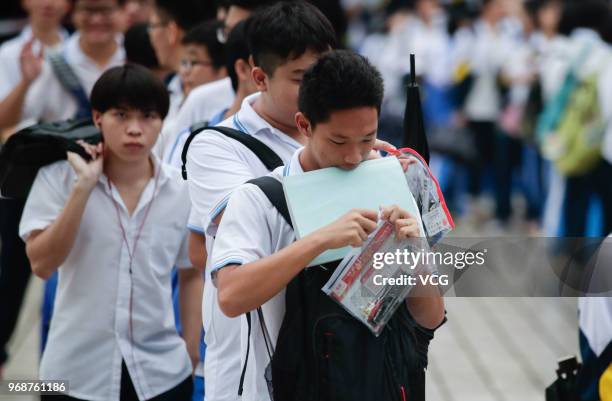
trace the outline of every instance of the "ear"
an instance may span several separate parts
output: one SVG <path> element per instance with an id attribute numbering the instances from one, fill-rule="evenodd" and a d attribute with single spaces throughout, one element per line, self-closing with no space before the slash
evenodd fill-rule
<path id="1" fill-rule="evenodd" d="M 168 24 L 167 28 L 168 42 L 173 46 L 175 46 L 180 43 L 182 39 L 183 33 L 182 29 L 177 25 L 175 21 L 170 21 Z"/>
<path id="2" fill-rule="evenodd" d="M 234 64 L 234 69 L 239 79 L 239 81 L 245 81 L 249 79 L 251 79 L 251 68 L 250 66 L 245 60 L 241 59 L 237 59 Z"/>
<path id="3" fill-rule="evenodd" d="M 259 67 L 253 67 L 251 70 L 251 75 L 256 87 L 258 91 L 263 92 L 267 91 L 268 80 L 267 79 L 267 74 Z"/>
<path id="4" fill-rule="evenodd" d="M 92 119 L 94 123 L 95 126 L 100 130 L 101 130 L 102 114 L 104 114 L 96 110 L 92 110 Z"/>
<path id="5" fill-rule="evenodd" d="M 310 122 L 306 116 L 301 112 L 297 112 L 295 116 L 296 127 L 297 127 L 299 132 L 309 138 L 312 136 L 312 126 Z"/>

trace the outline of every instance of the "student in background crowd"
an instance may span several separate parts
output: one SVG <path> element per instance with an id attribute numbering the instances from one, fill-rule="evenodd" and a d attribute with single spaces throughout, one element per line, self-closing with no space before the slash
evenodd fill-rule
<path id="1" fill-rule="evenodd" d="M 219 125 L 233 128 L 252 136 L 267 145 L 284 161 L 288 161 L 291 154 L 302 145 L 304 139 L 298 132 L 293 118 L 297 110 L 297 93 L 303 72 L 323 53 L 335 46 L 335 33 L 326 18 L 314 6 L 301 2 L 280 2 L 258 10 L 248 25 L 247 36 L 255 67 L 251 71 L 253 81 L 260 92 L 245 98 L 239 111 Z M 268 170 L 253 152 L 239 143 L 214 131 L 204 131 L 193 140 L 188 151 L 187 170 L 192 206 L 199 217 L 198 227 L 208 227 L 209 223 L 215 222 L 210 230 L 206 230 L 206 245 L 209 250 L 213 243 L 214 232 L 228 197 L 232 190 L 249 179 L 266 174 Z M 207 400 L 239 400 L 238 390 L 243 352 L 240 345 L 240 319 L 228 319 L 219 309 L 216 290 L 210 278 L 210 267 L 207 266 L 202 310 L 206 337 L 205 379 Z"/>
<path id="2" fill-rule="evenodd" d="M 139 23 L 130 27 L 126 32 L 124 36 L 124 46 L 126 54 L 126 62 L 142 65 L 152 71 L 156 76 L 162 80 L 170 74 L 169 70 L 160 66 L 153 48 L 150 41 L 148 23 Z"/>
<path id="3" fill-rule="evenodd" d="M 182 40 L 183 47 L 180 67 L 179 71 L 185 95 L 186 96 L 196 87 L 211 82 L 219 80 L 227 76 L 225 65 L 224 45 L 218 41 L 217 34 L 218 30 L 221 26 L 220 22 L 216 20 L 210 20 L 199 24 L 188 31 L 185 35 Z"/>
<path id="4" fill-rule="evenodd" d="M 474 145 L 478 156 L 476 164 L 468 169 L 468 193 L 474 197 L 480 195 L 484 178 L 482 173 L 495 164 L 495 147 L 496 127 L 500 114 L 502 101 L 498 83 L 498 78 L 501 70 L 510 57 L 520 27 L 504 17 L 508 16 L 503 0 L 485 0 L 479 17 L 472 27 L 462 28 L 456 32 L 454 40 L 453 59 L 457 69 L 461 65 L 467 65 L 471 75 L 472 83 L 466 98 L 463 112 L 474 140 Z"/>
<path id="5" fill-rule="evenodd" d="M 175 139 L 182 132 L 197 123 L 210 121 L 214 117 L 231 105 L 234 99 L 234 92 L 231 79 L 228 77 L 201 86 L 194 89 L 186 99 L 176 119 L 175 127 L 173 133 Z M 218 38 L 221 42 L 225 42 L 229 33 L 237 23 L 247 18 L 255 10 L 275 2 L 277 0 L 229 0 L 224 2 L 227 9 L 223 23 L 218 32 Z"/>
<path id="6" fill-rule="evenodd" d="M 0 142 L 4 142 L 15 131 L 11 125 L 10 113 L 15 112 L 13 105 L 19 105 L 19 98 L 24 97 L 27 89 L 37 77 L 37 70 L 42 67 L 42 62 L 38 62 L 39 57 L 44 57 L 44 53 L 59 49 L 68 35 L 61 25 L 61 21 L 68 11 L 70 5 L 68 0 L 25 0 L 21 3 L 28 14 L 28 24 L 17 37 L 3 43 L 0 47 L 0 107 L 0 121 L 4 120 L 5 124 L 0 126 Z M 17 321 L 31 270 L 25 252 L 25 245 L 18 235 L 18 225 L 24 205 L 24 201 L 9 199 L 0 199 L 0 235 L 2 246 L 0 252 L 0 378 L 2 378 L 2 367 L 8 359 L 6 345 L 11 337 Z"/>
<path id="7" fill-rule="evenodd" d="M 177 177 L 177 172 L 160 162 L 151 152 L 169 106 L 169 98 L 163 82 L 142 66 L 128 65 L 109 69 L 95 84 L 91 97 L 94 122 L 101 132 L 105 141 L 97 145 L 81 144 L 93 159 L 87 162 L 77 154 L 68 152 L 68 161 L 49 165 L 39 171 L 31 190 L 20 226 L 20 234 L 25 241 L 33 272 L 44 279 L 59 270 L 57 297 L 47 345 L 40 364 L 40 378 L 46 380 L 62 378 L 70 383 L 68 392 L 59 399 L 184 400 L 191 398 L 193 367 L 183 341 L 176 332 L 172 311 L 170 279 L 172 266 L 189 267 L 186 222 L 190 210 L 186 185 Z"/>
<path id="8" fill-rule="evenodd" d="M 156 0 L 149 21 L 149 32 L 151 41 L 161 67 L 169 69 L 174 74 L 168 78 L 167 86 L 170 93 L 170 109 L 167 118 L 171 120 L 175 117 L 184 99 L 183 87 L 178 74 L 182 55 L 182 39 L 187 31 L 206 19 L 209 12 L 204 2 L 193 0 L 178 1 L 170 0 Z"/>
<path id="9" fill-rule="evenodd" d="M 123 6 L 123 17 L 124 31 L 126 31 L 133 26 L 137 24 L 147 23 L 149 20 L 153 5 L 153 0 L 126 0 Z"/>

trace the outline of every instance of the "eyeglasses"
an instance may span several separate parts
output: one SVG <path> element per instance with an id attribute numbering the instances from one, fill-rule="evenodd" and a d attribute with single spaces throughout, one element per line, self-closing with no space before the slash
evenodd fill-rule
<path id="1" fill-rule="evenodd" d="M 114 13 L 119 8 L 116 6 L 101 7 L 81 6 L 77 6 L 75 10 L 76 12 L 83 13 L 84 16 L 88 17 L 92 17 L 98 14 L 104 17 L 108 17 Z"/>
<path id="2" fill-rule="evenodd" d="M 186 70 L 191 70 L 193 67 L 198 66 L 213 66 L 212 62 L 208 61 L 182 59 L 180 62 L 180 66 Z"/>
<path id="3" fill-rule="evenodd" d="M 147 26 L 148 33 L 155 29 L 167 26 L 168 24 L 169 23 L 165 21 L 162 21 L 154 23 L 149 23 Z"/>

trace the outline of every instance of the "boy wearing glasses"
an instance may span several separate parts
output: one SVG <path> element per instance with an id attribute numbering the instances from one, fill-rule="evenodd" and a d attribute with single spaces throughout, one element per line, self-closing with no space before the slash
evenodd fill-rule
<path id="1" fill-rule="evenodd" d="M 121 6 L 124 0 L 73 0 L 73 10 L 72 19 L 76 31 L 65 43 L 59 54 L 60 61 L 72 71 L 79 84 L 75 90 L 70 90 L 63 84 L 58 72 L 48 63 L 43 63 L 45 52 L 30 54 L 26 61 L 28 65 L 24 67 L 30 72 L 30 82 L 24 95 L 16 98 L 12 106 L 15 111 L 9 125 L 14 125 L 20 122 L 24 125 L 39 121 L 55 121 L 89 114 L 89 106 L 87 98 L 95 82 L 106 69 L 124 63 L 125 55 L 121 43 L 119 33 L 121 26 Z"/>

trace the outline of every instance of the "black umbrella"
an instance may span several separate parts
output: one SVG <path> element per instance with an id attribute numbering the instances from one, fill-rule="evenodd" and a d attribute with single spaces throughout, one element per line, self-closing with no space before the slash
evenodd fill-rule
<path id="1" fill-rule="evenodd" d="M 415 62 L 415 57 L 413 53 L 410 56 L 411 69 L 410 76 L 410 82 L 407 88 L 406 102 L 403 126 L 404 130 L 403 147 L 408 147 L 416 150 L 429 164 L 429 148 L 425 130 L 419 87 L 416 81 Z"/>

